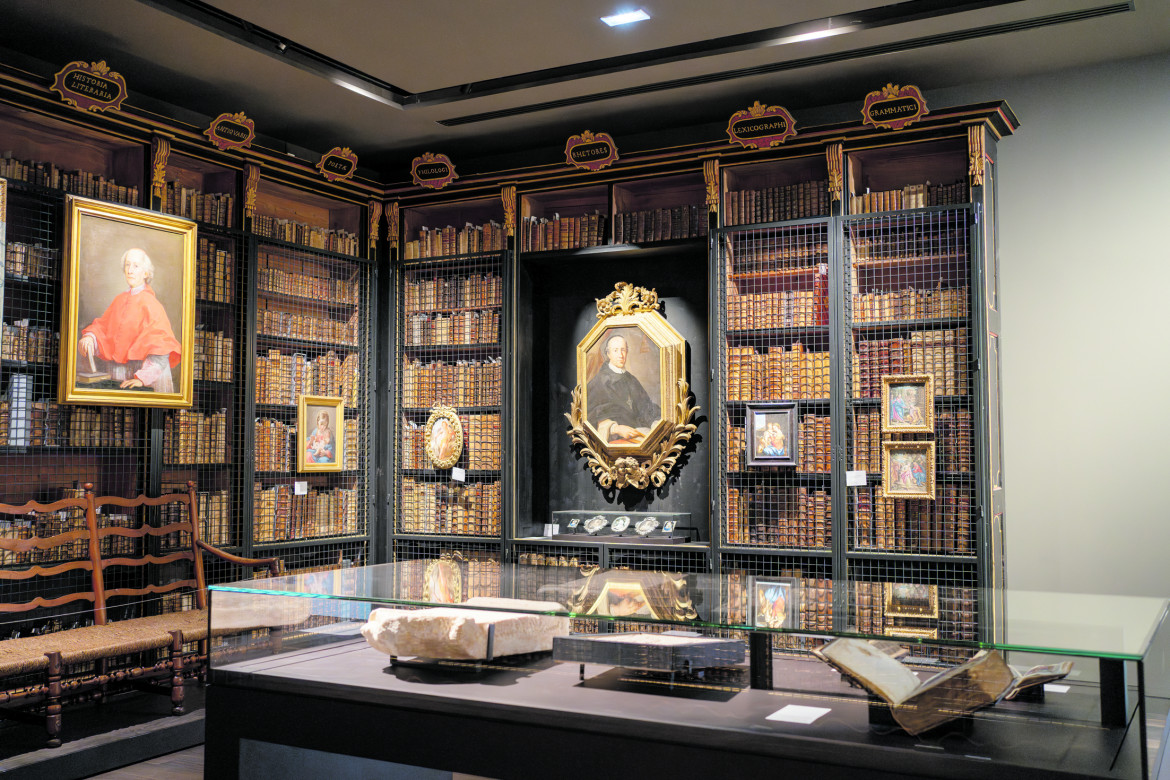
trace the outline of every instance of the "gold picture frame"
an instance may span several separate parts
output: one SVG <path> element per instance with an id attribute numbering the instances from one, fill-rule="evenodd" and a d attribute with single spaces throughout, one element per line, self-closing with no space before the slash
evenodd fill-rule
<path id="1" fill-rule="evenodd" d="M 455 409 L 445 405 L 434 405 L 425 425 L 424 436 L 424 446 L 427 459 L 435 469 L 445 469 L 453 467 L 458 461 L 463 451 L 463 427 Z"/>
<path id="2" fill-rule="evenodd" d="M 192 406 L 194 365 L 196 226 L 191 220 L 139 208 L 68 195 L 65 207 L 66 256 L 63 275 L 58 399 L 61 403 L 180 408 Z"/>
<path id="3" fill-rule="evenodd" d="M 889 433 L 934 432 L 934 395 L 932 374 L 903 374 L 901 375 L 889 375 L 881 377 L 881 431 Z"/>
<path id="4" fill-rule="evenodd" d="M 584 457 L 602 487 L 645 489 L 662 486 L 697 427 L 693 421 L 700 407 L 692 404 L 685 371 L 686 340 L 659 313 L 657 292 L 619 281 L 610 295 L 597 301 L 598 320 L 576 347 L 576 386 L 573 392 L 570 411 L 566 416 L 571 426 L 568 436 Z"/>
<path id="5" fill-rule="evenodd" d="M 884 629 L 883 635 L 891 638 L 938 640 L 938 628 L 926 628 L 895 626 L 889 626 Z"/>
<path id="6" fill-rule="evenodd" d="M 918 583 L 902 583 L 884 582 L 883 587 L 883 613 L 885 617 L 920 618 L 938 618 L 938 586 Z"/>
<path id="7" fill-rule="evenodd" d="M 301 395 L 298 401 L 296 442 L 297 452 L 297 471 L 302 472 L 329 472 L 342 471 L 345 457 L 344 416 L 344 400 L 339 397 Z"/>
<path id="8" fill-rule="evenodd" d="M 882 466 L 882 494 L 884 498 L 918 499 L 935 500 L 935 442 L 899 442 L 883 441 L 882 446 L 883 453 Z"/>

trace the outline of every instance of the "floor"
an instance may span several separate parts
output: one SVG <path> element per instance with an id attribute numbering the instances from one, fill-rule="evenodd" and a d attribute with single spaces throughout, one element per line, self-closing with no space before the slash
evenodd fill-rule
<path id="1" fill-rule="evenodd" d="M 166 755 L 108 772 L 92 776 L 91 780 L 203 780 L 204 746 L 200 745 L 195 747 Z"/>

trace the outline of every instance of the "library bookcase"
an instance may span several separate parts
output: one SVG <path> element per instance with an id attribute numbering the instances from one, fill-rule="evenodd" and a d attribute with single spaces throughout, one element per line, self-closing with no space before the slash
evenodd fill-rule
<path id="1" fill-rule="evenodd" d="M 0 462 L 5 503 L 48 502 L 79 493 L 81 483 L 93 483 L 99 495 L 131 496 L 185 489 L 188 479 L 197 482 L 202 539 L 233 553 L 281 557 L 287 571 L 361 564 L 371 560 L 373 488 L 369 478 L 375 409 L 372 378 L 376 243 L 366 220 L 378 191 L 360 184 L 327 184 L 308 164 L 261 148 L 223 153 L 210 145 L 199 129 L 128 108 L 110 117 L 65 107 L 42 85 L 7 75 L 0 83 L 0 253 L 4 256 L 3 339 L 0 349 Z M 194 385 L 190 409 L 58 404 L 62 268 L 67 252 L 65 217 L 69 193 L 176 215 L 196 223 Z M 0 518 L 0 580 L 5 602 L 53 601 L 58 591 L 31 592 L 22 571 L 46 560 L 33 540 L 84 525 L 84 517 L 32 514 Z M 302 393 L 343 398 L 345 453 L 341 472 L 296 473 L 297 399 Z M 0 639 L 70 627 L 80 620 L 69 605 L 50 605 L 13 623 L 0 617 Z M 185 608 L 163 590 L 144 598 L 116 601 L 114 619 Z M 117 507 L 99 508 L 101 526 L 137 526 L 157 519 L 119 514 Z M 208 581 L 221 582 L 252 575 L 231 564 L 214 564 L 207 569 Z M 168 540 L 148 537 L 121 551 L 135 556 L 162 552 Z M 80 569 L 61 574 L 60 593 L 67 592 Z M 111 587 L 141 587 L 144 583 L 119 581 Z"/>

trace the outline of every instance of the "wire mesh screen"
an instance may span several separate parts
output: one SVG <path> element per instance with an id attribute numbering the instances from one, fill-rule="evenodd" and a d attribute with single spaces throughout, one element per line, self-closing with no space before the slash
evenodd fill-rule
<path id="1" fill-rule="evenodd" d="M 247 296 L 241 262 L 247 255 L 242 235 L 219 229 L 213 225 L 199 224 L 196 261 L 196 309 L 193 403 L 191 408 L 164 412 L 161 487 L 164 492 L 185 491 L 187 480 L 196 482 L 201 539 L 222 549 L 242 548 L 239 501 L 249 493 L 241 464 L 246 394 L 240 390 L 244 385 L 244 356 L 238 346 L 244 343 L 244 319 L 241 315 Z M 200 200 L 205 209 L 219 200 Z"/>
<path id="2" fill-rule="evenodd" d="M 517 565 L 513 585 L 515 597 L 521 599 L 550 600 L 567 605 L 571 596 L 589 572 L 597 569 L 601 562 L 601 548 L 571 545 L 533 545 L 517 544 L 513 548 Z M 571 619 L 570 630 L 574 633 L 599 633 L 606 630 L 606 624 L 597 620 Z"/>
<path id="3" fill-rule="evenodd" d="M 16 505 L 32 499 L 44 503 L 79 495 L 83 483 L 92 483 L 98 493 L 132 496 L 143 492 L 148 411 L 141 409 L 57 404 L 57 395 L 64 228 L 63 223 L 64 193 L 31 184 L 7 182 L 6 208 L 0 211 L 0 240 L 4 257 L 3 307 L 0 352 L 0 469 L 4 476 L 0 501 Z M 32 616 L 18 613 L 0 627 L 0 637 L 61 628 L 91 619 L 90 605 L 81 601 Z M 15 540 L 50 537 L 67 529 L 80 530 L 75 514 L 0 517 L 0 539 Z M 0 581 L 0 602 L 25 601 L 40 594 L 54 599 L 78 584 L 74 579 L 87 576 L 76 569 L 52 582 L 38 582 L 39 578 Z M 48 558 L 56 562 L 83 560 L 87 552 L 82 545 L 68 545 L 50 550 L 35 548 L 20 552 L 5 550 L 3 568 L 25 568 Z"/>
<path id="4" fill-rule="evenodd" d="M 755 625 L 754 591 L 757 585 L 793 578 L 799 595 L 798 628 L 811 633 L 833 630 L 833 592 L 832 565 L 829 559 L 812 559 L 795 556 L 765 556 L 754 554 L 726 553 L 721 560 L 722 581 L 727 591 L 723 594 L 727 622 L 745 625 Z M 794 635 L 774 635 L 773 646 L 780 650 L 801 651 L 819 645 L 821 641 L 811 637 Z"/>
<path id="5" fill-rule="evenodd" d="M 970 212 L 966 207 L 934 209 L 846 221 L 843 274 L 846 329 L 847 455 L 850 469 L 867 472 L 867 487 L 851 490 L 849 503 L 849 549 L 965 556 L 975 555 L 975 507 L 971 302 L 969 286 Z"/>
<path id="6" fill-rule="evenodd" d="M 500 318 L 503 299 L 502 254 L 495 252 L 406 264 L 402 273 L 399 296 L 398 344 L 400 367 L 398 378 L 398 431 L 399 501 L 395 524 L 398 533 L 441 534 L 498 538 L 501 533 L 501 484 L 502 431 L 501 426 L 502 370 Z M 436 424 L 431 432 L 431 456 L 427 455 L 427 423 L 433 407 L 439 405 L 454 408 L 462 431 L 462 442 L 447 420 Z M 431 457 L 441 462 L 456 451 L 461 451 L 453 465 L 463 471 L 465 481 L 453 481 L 451 471 L 433 469 Z"/>
<path id="7" fill-rule="evenodd" d="M 257 251 L 254 456 L 252 544 L 254 552 L 295 540 L 366 536 L 369 530 L 367 468 L 370 458 L 372 417 L 366 379 L 371 351 L 368 302 L 371 269 L 368 265 L 324 252 L 261 243 Z M 322 548 L 323 555 L 348 548 Z M 297 491 L 296 482 L 307 483 L 304 492 Z"/>
<path id="8" fill-rule="evenodd" d="M 400 564 L 396 569 L 400 582 L 397 591 L 402 597 L 410 599 L 455 603 L 477 596 L 501 597 L 509 595 L 504 592 L 500 566 L 501 556 L 499 543 L 460 540 L 442 541 L 407 539 L 396 539 L 394 545 L 394 560 Z M 444 573 L 449 571 L 448 567 L 433 567 L 433 563 L 441 560 L 455 561 L 459 574 L 458 582 L 450 582 Z"/>
<path id="9" fill-rule="evenodd" d="M 722 448 L 723 543 L 728 545 L 797 549 L 827 549 L 831 543 L 831 498 L 829 480 L 831 465 L 829 302 L 828 297 L 828 222 L 820 222 L 724 233 L 721 244 L 720 297 L 726 302 L 720 313 L 722 334 L 720 370 L 724 378 Z"/>
<path id="10" fill-rule="evenodd" d="M 978 640 L 979 593 L 975 565 L 945 562 L 877 560 L 853 560 L 849 569 L 849 629 L 867 634 L 892 638 Z M 963 661 L 973 653 L 969 649 L 910 645 L 914 654 L 943 661 Z"/>

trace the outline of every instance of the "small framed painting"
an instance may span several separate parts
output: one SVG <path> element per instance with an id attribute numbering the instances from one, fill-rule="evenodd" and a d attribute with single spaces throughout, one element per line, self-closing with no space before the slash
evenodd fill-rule
<path id="1" fill-rule="evenodd" d="M 769 578 L 757 577 L 752 580 L 749 596 L 749 621 L 752 626 L 762 628 L 798 628 L 799 602 L 798 578 L 793 577 L 773 577 Z"/>
<path id="2" fill-rule="evenodd" d="M 896 442 L 884 441 L 882 445 L 883 451 L 882 474 L 882 497 L 887 498 L 916 499 L 935 500 L 935 442 Z"/>
<path id="3" fill-rule="evenodd" d="M 884 595 L 883 612 L 886 617 L 938 618 L 938 589 L 936 585 L 916 583 L 899 583 L 885 582 L 884 587 Z"/>
<path id="4" fill-rule="evenodd" d="M 798 429 L 796 404 L 791 402 L 764 404 L 754 404 L 746 406 L 745 431 L 748 457 L 747 466 L 793 466 L 797 465 Z"/>
<path id="5" fill-rule="evenodd" d="M 938 628 L 925 628 L 894 626 L 884 628 L 884 635 L 888 637 L 921 640 L 934 640 L 938 639 Z"/>
<path id="6" fill-rule="evenodd" d="M 344 460 L 344 435 L 338 433 L 344 430 L 344 403 L 342 398 L 302 395 L 298 402 L 298 425 L 297 470 L 301 472 L 316 472 L 341 471 Z"/>
<path id="7" fill-rule="evenodd" d="M 882 376 L 881 403 L 881 431 L 891 433 L 934 432 L 934 420 L 933 377 L 928 374 Z"/>

